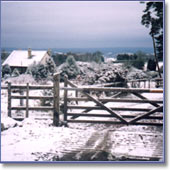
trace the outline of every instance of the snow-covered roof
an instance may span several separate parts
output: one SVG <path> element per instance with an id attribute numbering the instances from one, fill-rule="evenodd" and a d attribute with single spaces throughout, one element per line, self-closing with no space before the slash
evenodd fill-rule
<path id="1" fill-rule="evenodd" d="M 34 63 L 37 64 L 41 61 L 47 52 L 48 51 L 31 51 L 31 57 L 28 56 L 28 51 L 26 50 L 14 50 L 8 57 L 4 62 L 3 65 L 8 64 L 10 66 L 23 67 L 27 67 L 32 64 Z"/>

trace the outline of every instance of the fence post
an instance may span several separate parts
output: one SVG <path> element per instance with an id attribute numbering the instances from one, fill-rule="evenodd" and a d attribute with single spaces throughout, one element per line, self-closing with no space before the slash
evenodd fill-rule
<path id="1" fill-rule="evenodd" d="M 150 79 L 148 80 L 149 86 L 148 86 L 150 89 Z"/>
<path id="2" fill-rule="evenodd" d="M 29 83 L 27 83 L 26 97 L 26 118 L 30 117 L 29 116 Z"/>
<path id="3" fill-rule="evenodd" d="M 68 94 L 67 90 L 64 90 L 64 120 L 67 124 L 67 92 Z M 68 82 L 67 84 L 68 78 L 65 74 L 64 79 L 64 87 L 68 87 L 67 86 Z"/>
<path id="4" fill-rule="evenodd" d="M 60 95 L 60 75 L 61 74 L 57 73 L 55 74 L 54 74 L 53 78 L 54 82 L 53 86 L 54 90 L 53 88 L 54 92 L 54 97 L 53 95 L 54 99 L 54 104 L 53 119 L 53 124 L 54 126 L 58 126 L 59 124 L 59 116 L 60 108 L 59 103 L 60 97 L 59 99 Z"/>
<path id="5" fill-rule="evenodd" d="M 78 91 L 75 91 L 75 96 L 77 99 L 78 95 Z M 78 101 L 76 101 L 77 106 L 78 105 Z"/>
<path id="6" fill-rule="evenodd" d="M 23 99 L 20 99 L 20 106 L 23 106 Z M 23 94 L 23 90 L 20 90 L 20 95 L 23 96 L 24 92 Z"/>
<path id="7" fill-rule="evenodd" d="M 144 88 L 146 88 L 146 81 L 144 79 Z"/>
<path id="8" fill-rule="evenodd" d="M 8 117 L 11 117 L 11 84 L 12 83 L 8 82 Z"/>

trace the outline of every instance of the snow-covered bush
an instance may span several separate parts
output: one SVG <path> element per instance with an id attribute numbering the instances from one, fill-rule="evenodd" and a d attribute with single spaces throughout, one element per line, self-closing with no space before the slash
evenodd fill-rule
<path id="1" fill-rule="evenodd" d="M 27 70 L 27 74 L 31 74 L 34 78 L 36 80 L 46 79 L 48 76 L 48 71 L 46 67 L 44 66 L 46 65 L 40 64 L 36 64 L 38 65 L 34 64 L 30 66 Z"/>
<path id="2" fill-rule="evenodd" d="M 130 67 L 129 69 L 128 67 L 128 72 L 126 77 L 128 80 L 139 79 L 143 79 L 148 78 L 148 75 L 142 70 L 138 69 L 134 67 Z"/>
<path id="3" fill-rule="evenodd" d="M 22 74 L 17 77 L 10 77 L 3 82 L 3 83 L 7 82 L 11 82 L 13 84 L 27 84 L 25 83 L 33 84 L 37 84 L 37 83 L 33 77 L 31 75 L 27 74 Z"/>
<path id="4" fill-rule="evenodd" d="M 50 59 L 47 59 L 45 64 L 34 64 L 28 67 L 27 71 L 26 72 L 27 74 L 31 74 L 35 79 L 36 80 L 42 80 L 46 79 L 51 76 L 56 72 L 56 66 L 52 58 L 48 58 Z"/>
<path id="5" fill-rule="evenodd" d="M 158 72 L 154 71 L 147 71 L 147 76 L 151 79 L 153 79 L 159 76 Z"/>
<path id="6" fill-rule="evenodd" d="M 76 76 L 80 74 L 81 73 L 80 69 L 76 63 L 76 62 L 73 56 L 72 57 L 71 55 L 67 57 L 66 62 L 62 65 L 60 69 L 61 73 L 61 80 L 63 80 L 64 75 L 67 75 L 69 79 L 76 78 Z"/>
<path id="7" fill-rule="evenodd" d="M 56 66 L 53 59 L 52 58 L 48 58 L 46 61 L 45 66 L 47 70 L 49 75 L 52 76 L 56 71 Z"/>
<path id="8" fill-rule="evenodd" d="M 2 77 L 4 77 L 6 75 L 11 75 L 11 69 L 9 65 L 7 64 L 5 64 L 2 68 Z"/>

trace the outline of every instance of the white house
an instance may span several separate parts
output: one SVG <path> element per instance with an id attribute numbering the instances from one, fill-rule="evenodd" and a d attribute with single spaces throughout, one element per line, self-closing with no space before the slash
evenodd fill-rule
<path id="1" fill-rule="evenodd" d="M 3 63 L 2 66 L 6 65 L 7 63 L 10 66 L 12 71 L 16 68 L 18 69 L 20 73 L 24 73 L 30 65 L 35 64 L 42 63 L 40 64 L 45 64 L 45 62 L 49 59 L 51 54 L 50 50 L 46 51 L 31 50 L 30 48 L 27 50 L 14 50 Z"/>

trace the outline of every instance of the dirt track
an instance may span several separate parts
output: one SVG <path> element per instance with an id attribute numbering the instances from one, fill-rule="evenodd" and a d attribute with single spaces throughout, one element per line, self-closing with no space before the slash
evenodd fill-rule
<path id="1" fill-rule="evenodd" d="M 50 154 L 52 153 L 35 153 L 37 160 L 46 161 L 159 161 L 163 160 L 163 143 L 162 130 L 161 128 L 141 126 L 140 127 L 130 126 L 132 127 L 124 126 L 112 130 L 111 125 L 108 130 L 104 129 L 105 130 L 97 130 L 92 133 L 84 139 L 80 138 L 77 143 L 68 148 L 66 146 L 62 152 L 64 156 L 60 157 L 56 153 Z"/>

